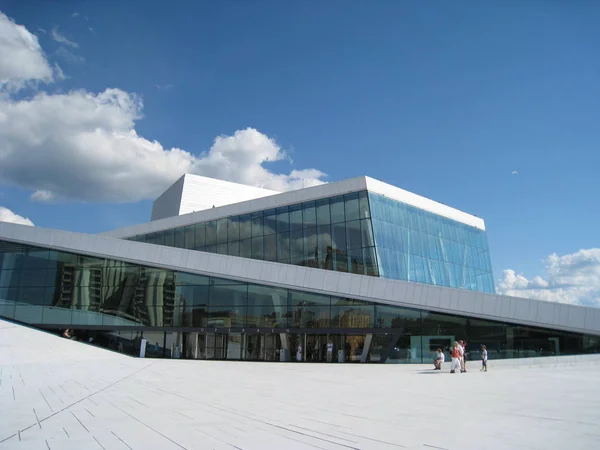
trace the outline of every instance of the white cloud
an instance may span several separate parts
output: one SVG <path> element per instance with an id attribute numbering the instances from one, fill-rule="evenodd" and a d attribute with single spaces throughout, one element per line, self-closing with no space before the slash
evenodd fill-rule
<path id="1" fill-rule="evenodd" d="M 31 33 L 22 25 L 18 25 L 0 11 L 0 90 L 17 90 L 23 87 L 29 82 L 39 81 L 44 82 L 51 82 L 53 78 L 53 70 L 47 60 L 36 36 Z"/>
<path id="2" fill-rule="evenodd" d="M 55 75 L 57 80 L 61 81 L 66 79 L 67 78 L 62 69 L 57 62 L 54 65 L 54 69 Z"/>
<path id="3" fill-rule="evenodd" d="M 539 276 L 529 279 L 511 269 L 504 270 L 503 277 L 498 283 L 497 288 L 501 294 L 574 304 L 600 306 L 600 248 L 578 250 L 578 252 L 561 256 L 554 254 L 550 255 L 545 261 L 547 275 L 543 278 Z"/>
<path id="4" fill-rule="evenodd" d="M 16 99 L 9 96 L 0 97 L 0 181 L 32 190 L 32 200 L 40 201 L 61 200 L 128 202 L 156 197 L 170 184 L 186 172 L 282 191 L 323 183 L 324 174 L 316 169 L 294 170 L 287 174 L 274 173 L 263 167 L 263 163 L 289 159 L 284 151 L 275 140 L 252 128 L 239 130 L 229 136 L 218 136 L 207 151 L 198 156 L 178 148 L 165 149 L 161 144 L 138 135 L 135 128 L 136 121 L 142 118 L 142 100 L 134 94 L 112 88 L 96 94 L 82 90 L 52 95 L 41 92 L 30 98 Z M 57 78 L 65 77 L 61 69 L 56 67 Z"/>
<path id="5" fill-rule="evenodd" d="M 510 173 L 513 175 L 519 175 L 519 172 L 515 170 L 514 170 Z"/>
<path id="6" fill-rule="evenodd" d="M 66 48 L 61 46 L 56 50 L 55 55 L 61 58 L 65 61 L 69 63 L 76 64 L 81 64 L 85 62 L 85 58 L 72 52 Z"/>
<path id="7" fill-rule="evenodd" d="M 67 45 L 74 48 L 78 48 L 80 46 L 77 42 L 70 40 L 58 31 L 58 27 L 56 26 L 54 27 L 53 27 L 50 33 L 51 38 L 57 42 L 63 44 Z"/>
<path id="8" fill-rule="evenodd" d="M 71 16 L 72 17 L 74 18 L 80 15 L 78 12 L 73 12 Z"/>
<path id="9" fill-rule="evenodd" d="M 54 199 L 54 195 L 51 192 L 43 190 L 37 190 L 39 191 L 35 191 L 31 196 L 31 199 L 35 201 L 44 202 L 48 202 Z"/>
<path id="10" fill-rule="evenodd" d="M 33 226 L 34 225 L 32 221 L 28 219 L 16 214 L 7 208 L 0 206 L 0 222 L 6 222 L 18 224 L 25 225 Z"/>

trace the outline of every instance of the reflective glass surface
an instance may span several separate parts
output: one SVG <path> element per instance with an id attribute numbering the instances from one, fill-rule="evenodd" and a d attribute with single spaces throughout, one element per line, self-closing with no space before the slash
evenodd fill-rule
<path id="1" fill-rule="evenodd" d="M 242 257 L 373 276 L 379 276 L 367 192 L 363 191 L 330 198 L 322 199 L 238 216 L 234 216 L 188 226 L 133 237 L 128 239 L 137 241 Z"/>
<path id="2" fill-rule="evenodd" d="M 447 351 L 455 340 L 466 339 L 469 359 L 478 359 L 480 346 L 487 344 L 489 359 L 530 357 L 600 352 L 600 337 L 525 326 L 373 303 L 355 299 L 316 294 L 132 264 L 4 242 L 0 241 L 0 316 L 45 328 L 75 328 L 82 336 L 94 330 L 111 330 L 105 334 L 109 347 L 131 354 L 139 353 L 139 341 L 144 335 L 150 342 L 149 356 L 164 357 L 186 354 L 193 358 L 277 360 L 283 350 L 281 336 L 286 335 L 296 344 L 304 339 L 312 346 L 310 356 L 306 352 L 302 360 L 326 360 L 323 344 L 330 340 L 344 352 L 346 361 L 371 361 L 395 363 L 431 362 L 437 348 Z M 264 327 L 268 334 L 259 334 Z M 249 327 L 254 338 L 247 334 Z M 371 348 L 363 348 L 370 342 Z"/>
<path id="3" fill-rule="evenodd" d="M 491 263 L 486 233 L 482 230 L 461 223 L 405 204 L 374 193 L 368 193 L 371 215 L 371 219 L 379 264 L 380 276 L 384 277 L 491 293 L 495 292 Z"/>

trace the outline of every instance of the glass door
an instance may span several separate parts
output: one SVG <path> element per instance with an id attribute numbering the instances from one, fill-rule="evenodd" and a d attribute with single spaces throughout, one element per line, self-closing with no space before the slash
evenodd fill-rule
<path id="1" fill-rule="evenodd" d="M 244 359 L 249 360 L 264 360 L 264 334 L 253 334 L 251 335 L 245 335 L 245 350 Z"/>
<path id="2" fill-rule="evenodd" d="M 211 333 L 206 335 L 206 359 L 225 359 L 226 353 L 226 345 L 227 347 L 226 335 L 222 334 L 215 334 Z"/>

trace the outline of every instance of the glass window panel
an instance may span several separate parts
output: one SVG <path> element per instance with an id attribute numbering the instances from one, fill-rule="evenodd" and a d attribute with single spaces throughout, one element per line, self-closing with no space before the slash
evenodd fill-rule
<path id="1" fill-rule="evenodd" d="M 227 255 L 228 253 L 228 243 L 227 242 L 223 243 L 217 244 L 216 249 L 216 253 L 218 254 Z"/>
<path id="2" fill-rule="evenodd" d="M 206 276 L 181 272 L 175 272 L 173 278 L 175 284 L 180 285 L 208 285 L 210 281 L 210 278 Z M 159 272 L 167 272 L 162 270 Z"/>
<path id="3" fill-rule="evenodd" d="M 305 265 L 309 267 L 317 267 L 317 257 L 318 253 L 317 240 L 317 230 L 316 226 L 311 226 L 304 229 L 304 237 L 303 241 L 304 247 L 304 257 L 306 261 Z"/>
<path id="4" fill-rule="evenodd" d="M 346 227 L 347 249 L 353 249 L 362 248 L 361 231 L 361 225 L 359 220 L 355 220 L 346 223 Z M 338 242 L 336 237 L 335 239 L 336 243 Z"/>
<path id="5" fill-rule="evenodd" d="M 247 300 L 247 294 L 248 286 L 245 284 L 235 284 L 233 285 L 214 285 L 210 286 L 209 303 L 210 306 L 221 306 L 223 305 L 241 307 L 245 307 Z"/>
<path id="6" fill-rule="evenodd" d="M 248 287 L 248 305 L 266 305 L 278 307 L 283 312 L 287 308 L 288 292 L 286 289 L 274 288 L 274 287 L 249 284 Z"/>
<path id="7" fill-rule="evenodd" d="M 210 253 L 215 253 L 217 252 L 217 248 L 216 244 L 212 244 L 214 245 L 209 245 L 205 246 L 203 251 Z"/>
<path id="8" fill-rule="evenodd" d="M 275 209 L 266 211 L 265 210 L 263 223 L 264 227 L 264 234 L 267 235 L 273 234 L 277 232 L 277 211 Z"/>
<path id="9" fill-rule="evenodd" d="M 277 233 L 281 233 L 288 232 L 290 228 L 290 223 L 289 216 L 288 207 L 277 208 Z"/>
<path id="10" fill-rule="evenodd" d="M 263 241 L 264 247 L 264 260 L 269 261 L 273 261 L 273 262 L 277 260 L 277 235 L 273 234 L 265 236 Z"/>
<path id="11" fill-rule="evenodd" d="M 219 244 L 226 243 L 228 239 L 228 220 L 227 218 L 224 218 L 217 220 L 217 243 Z"/>
<path id="12" fill-rule="evenodd" d="M 303 234 L 303 229 L 297 229 L 290 232 L 290 258 L 300 258 L 301 261 L 304 257 Z"/>
<path id="13" fill-rule="evenodd" d="M 0 300 L 2 301 L 17 302 L 19 297 L 19 292 L 18 287 L 0 287 Z"/>
<path id="14" fill-rule="evenodd" d="M 189 225 L 184 228 L 184 248 L 189 249 L 195 249 L 195 242 L 194 225 Z"/>
<path id="15" fill-rule="evenodd" d="M 374 247 L 364 248 L 364 257 L 365 271 L 366 275 L 375 276 L 379 276 L 378 264 L 376 256 L 376 251 Z"/>
<path id="16" fill-rule="evenodd" d="M 306 227 L 312 226 L 316 226 L 316 214 L 315 201 L 307 202 L 302 204 L 303 212 L 303 226 Z"/>
<path id="17" fill-rule="evenodd" d="M 331 322 L 331 326 L 335 328 L 368 328 L 374 326 L 374 305 L 367 306 L 361 305 L 350 305 L 346 306 L 332 306 L 331 311 L 332 318 Z"/>
<path id="18" fill-rule="evenodd" d="M 46 286 L 47 270 L 43 269 L 44 270 L 37 270 L 21 270 L 18 277 L 19 285 L 22 286 L 33 286 L 31 287 L 40 286 Z"/>
<path id="19" fill-rule="evenodd" d="M 239 216 L 239 226 L 240 240 L 243 240 L 252 237 L 252 218 L 250 214 L 245 215 Z"/>
<path id="20" fill-rule="evenodd" d="M 357 249 L 350 250 L 349 254 L 350 258 L 350 272 L 357 274 L 365 274 L 365 266 L 363 258 L 363 250 L 361 248 Z"/>
<path id="21" fill-rule="evenodd" d="M 289 261 L 290 255 L 290 238 L 289 233 L 281 233 L 276 235 L 277 239 L 277 260 L 281 262 Z"/>
<path id="22" fill-rule="evenodd" d="M 415 271 L 415 276 L 414 281 L 421 283 L 425 283 L 425 277 L 423 265 L 423 258 L 419 257 L 421 256 L 413 256 L 413 263 Z"/>
<path id="23" fill-rule="evenodd" d="M 182 285 L 176 287 L 175 294 L 179 300 L 178 304 L 184 307 L 208 305 L 209 303 L 209 284 L 205 285 Z"/>
<path id="24" fill-rule="evenodd" d="M 296 328 L 325 328 L 330 326 L 330 306 L 319 306 L 299 304 L 300 305 L 290 305 L 288 315 L 288 326 Z"/>
<path id="25" fill-rule="evenodd" d="M 212 220 L 214 221 L 207 222 L 206 225 L 206 241 L 205 245 L 213 245 L 217 243 L 217 221 Z"/>
<path id="26" fill-rule="evenodd" d="M 344 200 L 342 196 L 337 196 L 339 197 L 334 197 L 330 199 L 331 222 L 336 223 L 345 222 L 344 204 Z"/>
<path id="27" fill-rule="evenodd" d="M 227 254 L 231 256 L 240 256 L 240 242 L 238 241 L 233 241 L 228 243 L 228 247 Z"/>
<path id="28" fill-rule="evenodd" d="M 375 241 L 374 243 L 372 228 L 370 219 L 364 219 L 360 221 L 361 227 L 361 231 L 362 247 L 371 247 L 375 245 Z"/>
<path id="29" fill-rule="evenodd" d="M 333 249 L 333 263 L 335 271 L 345 272 L 349 272 L 348 263 L 348 258 L 347 251 L 342 249 Z"/>
<path id="30" fill-rule="evenodd" d="M 173 232 L 175 233 L 174 240 L 174 246 L 178 248 L 185 248 L 185 241 L 184 228 L 178 228 Z"/>
<path id="31" fill-rule="evenodd" d="M 50 288 L 42 287 L 31 287 L 20 287 L 18 294 L 18 302 L 23 303 L 34 305 L 52 305 L 54 297 L 54 290 Z"/>
<path id="32" fill-rule="evenodd" d="M 408 330 L 412 331 L 416 335 L 420 334 L 421 320 L 421 315 L 420 311 L 411 309 L 390 306 L 376 305 L 376 318 L 377 316 L 376 326 L 383 328 L 395 328 Z"/>
<path id="33" fill-rule="evenodd" d="M 360 218 L 370 218 L 370 211 L 369 204 L 368 195 L 367 191 L 361 191 L 359 194 L 359 214 Z"/>
<path id="34" fill-rule="evenodd" d="M 237 217 L 229 217 L 228 219 L 227 217 L 228 227 L 228 241 L 235 241 L 239 240 L 240 227 L 239 224 L 239 218 Z"/>
<path id="35" fill-rule="evenodd" d="M 50 253 L 49 262 L 52 267 L 56 264 L 61 264 L 76 265 L 78 261 L 78 256 L 73 254 L 62 252 L 58 252 L 52 251 Z"/>
<path id="36" fill-rule="evenodd" d="M 344 223 L 339 223 L 337 224 L 333 224 L 332 227 L 333 234 L 332 238 L 333 244 L 334 249 L 341 250 L 345 251 L 347 247 L 346 240 L 346 227 Z"/>
<path id="37" fill-rule="evenodd" d="M 315 205 L 316 207 L 317 225 L 321 226 L 322 225 L 330 224 L 331 222 L 330 208 L 329 203 L 329 199 L 322 199 L 316 201 Z"/>
<path id="38" fill-rule="evenodd" d="M 19 282 L 19 277 L 20 271 L 14 270 L 2 270 L 0 273 L 0 287 L 17 287 Z"/>
<path id="39" fill-rule="evenodd" d="M 252 213 L 252 237 L 261 237 L 264 235 L 263 216 L 262 212 Z"/>
<path id="40" fill-rule="evenodd" d="M 27 269 L 31 269 L 46 268 L 48 265 L 49 255 L 49 251 L 42 249 L 31 248 L 27 250 L 26 256 L 22 257 L 23 263 L 21 268 Z"/>
<path id="41" fill-rule="evenodd" d="M 345 209 L 345 220 L 348 221 L 356 220 L 360 218 L 359 207 L 359 199 L 358 193 L 348 194 L 344 195 Z"/>
<path id="42" fill-rule="evenodd" d="M 165 245 L 165 233 L 162 231 L 161 231 L 153 234 L 154 238 L 153 239 L 153 243 L 157 245 Z"/>
<path id="43" fill-rule="evenodd" d="M 283 307 L 275 306 L 276 305 L 249 304 L 246 310 L 246 326 L 261 328 L 272 328 L 279 327 L 283 328 L 287 327 L 287 305 L 283 305 Z"/>
<path id="44" fill-rule="evenodd" d="M 174 246 L 174 232 L 173 228 L 168 230 L 164 230 L 162 233 L 164 234 L 164 245 L 172 247 Z"/>
<path id="45" fill-rule="evenodd" d="M 262 236 L 260 237 L 256 237 L 252 238 L 252 258 L 254 259 L 263 260 L 264 258 L 263 238 Z"/>
<path id="46" fill-rule="evenodd" d="M 233 305 L 213 306 L 211 305 L 208 310 L 208 327 L 241 327 L 245 326 L 245 308 L 240 306 Z"/>
<path id="47" fill-rule="evenodd" d="M 206 244 L 205 232 L 206 228 L 205 224 L 201 223 L 203 224 L 197 224 L 194 226 L 195 232 L 195 248 L 198 249 L 204 247 Z"/>
<path id="48" fill-rule="evenodd" d="M 331 225 L 319 225 L 317 228 L 318 261 L 318 267 L 325 269 L 332 270 L 333 268 L 332 242 L 331 229 Z"/>
<path id="49" fill-rule="evenodd" d="M 304 292 L 290 290 L 289 293 L 288 302 L 290 306 L 305 305 L 314 305 L 329 306 L 331 303 L 331 299 L 329 296 Z"/>
<path id="50" fill-rule="evenodd" d="M 242 257 L 247 258 L 251 258 L 252 256 L 252 239 L 246 239 L 241 241 L 240 240 L 239 252 L 239 256 Z"/>
<path id="51" fill-rule="evenodd" d="M 294 205 L 289 207 L 290 230 L 294 230 L 301 229 L 303 221 L 302 214 L 302 210 L 301 205 Z"/>

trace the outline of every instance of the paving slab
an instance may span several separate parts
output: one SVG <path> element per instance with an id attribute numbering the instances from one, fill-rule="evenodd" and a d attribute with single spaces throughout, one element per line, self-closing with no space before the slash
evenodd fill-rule
<path id="1" fill-rule="evenodd" d="M 600 356 L 552 358 L 542 360 L 490 361 L 490 371 L 481 373 L 472 361 L 467 374 L 450 374 L 448 369 L 434 372 L 429 365 L 380 365 L 234 362 L 145 359 L 134 358 L 0 320 L 0 449 L 142 449 L 333 449 L 534 449 L 597 449 L 600 438 Z"/>

